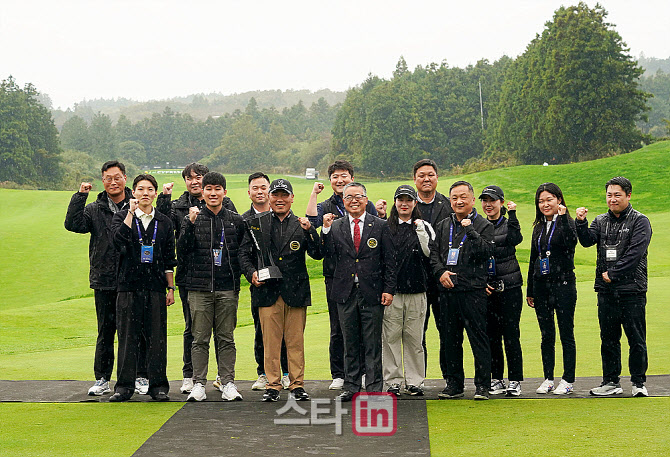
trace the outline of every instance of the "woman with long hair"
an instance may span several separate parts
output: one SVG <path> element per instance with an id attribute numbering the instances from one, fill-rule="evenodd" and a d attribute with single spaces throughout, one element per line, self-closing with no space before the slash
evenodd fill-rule
<path id="1" fill-rule="evenodd" d="M 545 394 L 549 392 L 560 395 L 571 394 L 575 377 L 576 349 L 574 334 L 574 318 L 577 296 L 574 269 L 574 256 L 577 239 L 575 223 L 570 217 L 561 189 L 555 183 L 544 183 L 539 186 L 535 196 L 536 216 L 533 226 L 526 299 L 529 306 L 535 309 L 541 333 L 541 349 L 544 375 L 545 379 L 535 392 Z M 555 386 L 554 379 L 555 351 L 555 331 L 554 314 L 556 314 L 563 354 L 563 375 L 559 384 Z"/>
<path id="2" fill-rule="evenodd" d="M 504 394 L 508 396 L 519 396 L 521 392 L 520 382 L 523 381 L 523 370 L 522 351 L 520 343 L 520 321 L 523 304 L 523 294 L 521 288 L 523 281 L 519 264 L 516 257 L 516 248 L 523 240 L 519 221 L 516 215 L 516 204 L 512 201 L 507 202 L 506 208 L 503 190 L 497 186 L 487 186 L 479 197 L 488 221 L 494 226 L 494 239 L 495 249 L 494 254 L 488 262 L 487 301 L 487 330 L 491 351 L 491 387 L 489 393 L 493 395 Z M 503 377 L 506 355 L 507 361 L 509 385 L 505 385 Z"/>
<path id="3" fill-rule="evenodd" d="M 426 296 L 428 271 L 429 243 L 434 237 L 434 233 L 429 223 L 422 220 L 417 204 L 417 195 L 414 187 L 403 185 L 396 190 L 388 222 L 392 236 L 397 262 L 397 287 L 393 303 L 385 308 L 384 312 L 382 337 L 383 341 L 382 362 L 384 380 L 388 387 L 387 392 L 399 395 L 403 381 L 405 386 L 405 393 L 415 396 L 420 396 L 424 394 L 422 386 L 425 378 L 425 361 L 422 340 L 427 307 L 427 300 Z"/>

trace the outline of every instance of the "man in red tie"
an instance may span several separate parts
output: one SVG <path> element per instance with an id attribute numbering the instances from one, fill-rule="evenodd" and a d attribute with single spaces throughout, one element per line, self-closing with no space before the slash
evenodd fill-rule
<path id="1" fill-rule="evenodd" d="M 334 221 L 334 214 L 326 214 L 323 218 L 322 241 L 325 255 L 336 260 L 331 299 L 337 302 L 339 317 L 344 339 L 344 367 L 345 375 L 342 393 L 337 397 L 344 401 L 350 401 L 355 393 L 361 390 L 361 368 L 362 364 L 360 346 L 364 346 L 366 392 L 381 392 L 383 385 L 381 354 L 381 341 L 384 307 L 391 304 L 396 286 L 395 260 L 390 231 L 386 221 L 367 213 L 365 209 L 368 201 L 365 187 L 359 183 L 353 182 L 346 185 L 343 192 L 343 202 L 348 215 Z"/>

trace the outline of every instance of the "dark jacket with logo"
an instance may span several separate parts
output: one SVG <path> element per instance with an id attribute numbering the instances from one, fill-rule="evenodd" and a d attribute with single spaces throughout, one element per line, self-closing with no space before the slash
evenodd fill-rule
<path id="1" fill-rule="evenodd" d="M 574 264 L 574 256 L 577 237 L 574 220 L 566 214 L 557 216 L 556 225 L 552 239 L 549 260 L 549 274 L 541 275 L 541 261 L 537 246 L 539 237 L 543 259 L 551 232 L 546 230 L 546 224 L 542 222 L 534 227 L 532 236 L 527 284 L 527 297 L 534 297 L 534 281 L 555 282 L 575 281 Z"/>
<path id="2" fill-rule="evenodd" d="M 156 201 L 156 210 L 168 216 L 171 220 L 174 226 L 176 240 L 180 236 L 182 225 L 189 213 L 189 208 L 195 206 L 201 210 L 206 207 L 205 201 L 191 196 L 189 192 L 185 191 L 177 200 L 171 201 L 171 195 L 159 194 Z M 178 257 L 178 264 L 175 276 L 175 284 L 178 286 L 186 286 L 186 274 L 188 267 L 184 260 Z M 236 213 L 236 209 L 230 198 L 224 196 L 223 203 L 223 207 Z"/>
<path id="3" fill-rule="evenodd" d="M 238 253 L 245 231 L 245 226 L 241 215 L 223 208 L 216 215 L 206 206 L 198 215 L 194 223 L 185 218 L 177 244 L 179 258 L 187 265 L 185 281 L 186 290 L 201 291 L 221 291 L 232 290 L 239 291 L 241 270 L 239 264 Z M 224 230 L 224 244 L 222 249 L 221 266 L 216 266 L 212 249 L 221 249 L 221 240 L 222 230 Z"/>
<path id="4" fill-rule="evenodd" d="M 334 220 L 327 234 L 322 233 L 321 239 L 326 257 L 334 258 L 336 266 L 334 272 L 331 299 L 337 302 L 344 303 L 349 297 L 354 286 L 355 275 L 359 280 L 359 287 L 367 305 L 381 305 L 381 293 L 395 294 L 397 278 L 395 252 L 388 222 L 368 213 L 365 216 L 361 234 L 361 239 L 358 252 L 354 248 L 353 239 L 348 216 Z"/>
<path id="5" fill-rule="evenodd" d="M 313 226 L 308 230 L 303 230 L 297 217 L 291 212 L 285 217 L 286 224 L 284 232 L 277 246 L 272 235 L 274 225 L 270 224 L 264 228 L 266 238 L 270 240 L 270 252 L 276 264 L 282 274 L 282 278 L 269 280 L 259 287 L 250 286 L 255 289 L 251 296 L 252 306 L 267 307 L 273 305 L 281 295 L 287 305 L 293 307 L 306 307 L 311 305 L 311 295 L 309 279 L 305 259 L 305 253 L 317 260 L 322 258 L 318 234 Z M 258 259 L 258 251 L 249 231 L 251 230 L 247 224 L 239 255 L 240 266 L 244 275 L 251 285 L 253 275 L 260 267 Z M 277 218 L 273 213 L 272 217 Z"/>
<path id="6" fill-rule="evenodd" d="M 648 280 L 647 269 L 647 252 L 652 234 L 652 228 L 647 217 L 630 206 L 622 212 L 618 218 L 610 211 L 595 218 L 589 228 L 587 220 L 576 220 L 576 229 L 580 244 L 585 247 L 597 245 L 597 255 L 595 285 L 595 291 L 605 293 L 635 293 L 646 292 Z M 617 256 L 616 260 L 608 261 L 606 255 L 607 245 L 616 250 Z M 606 283 L 601 276 L 604 271 L 608 273 L 611 283 Z"/>
<path id="7" fill-rule="evenodd" d="M 441 292 L 448 291 L 453 292 L 468 291 L 486 288 L 487 280 L 487 260 L 493 255 L 494 249 L 493 241 L 494 233 L 493 225 L 474 211 L 468 218 L 473 222 L 468 226 L 463 228 L 461 224 L 453 213 L 448 217 L 439 222 L 435 229 L 436 237 L 430 248 L 430 261 L 434 277 L 438 280 L 446 270 L 456 273 L 455 287 L 451 289 L 445 289 L 440 283 L 439 288 Z M 458 248 L 462 240 L 468 235 L 459 251 L 457 265 L 448 265 L 450 227 L 453 227 L 452 248 Z M 455 276 L 451 276 L 452 282 Z"/>
<path id="8" fill-rule="evenodd" d="M 111 234 L 111 224 L 114 214 L 110 208 L 107 193 L 104 191 L 99 193 L 95 201 L 87 205 L 85 204 L 89 194 L 78 192 L 73 195 L 68 207 L 64 225 L 67 230 L 76 233 L 90 233 L 89 251 L 90 271 L 89 277 L 90 283 L 90 288 L 97 290 L 117 290 L 117 268 L 119 260 L 119 254 L 113 242 Z M 125 208 L 133 194 L 129 188 L 125 188 L 125 200 L 118 205 L 120 209 Z"/>
<path id="9" fill-rule="evenodd" d="M 172 223 L 168 217 L 158 211 L 154 212 L 154 218 L 145 230 L 140 220 L 133 215 L 133 220 L 130 228 L 123 222 L 129 210 L 123 210 L 114 215 L 111 229 L 114 242 L 120 254 L 118 280 L 118 291 L 138 291 L 147 290 L 165 293 L 168 284 L 165 271 L 172 269 L 176 266 L 174 232 Z M 150 244 L 152 240 L 155 224 L 158 224 L 153 251 L 153 263 L 141 263 L 141 245 L 136 223 L 137 221 L 144 244 Z"/>
<path id="10" fill-rule="evenodd" d="M 516 257 L 516 250 L 515 246 L 519 245 L 523 240 L 521 232 L 520 224 L 516 215 L 516 211 L 508 211 L 508 219 L 502 216 L 496 221 L 490 221 L 494 226 L 494 239 L 495 279 L 503 281 L 505 289 L 509 289 L 522 286 L 523 280 L 518 261 Z"/>

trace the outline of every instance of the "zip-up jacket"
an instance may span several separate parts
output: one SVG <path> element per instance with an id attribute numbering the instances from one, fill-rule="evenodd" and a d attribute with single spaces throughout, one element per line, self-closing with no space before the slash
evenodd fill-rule
<path id="1" fill-rule="evenodd" d="M 587 220 L 576 220 L 576 229 L 580 244 L 586 248 L 597 244 L 597 256 L 595 280 L 594 288 L 596 292 L 607 293 L 638 293 L 647 291 L 648 276 L 647 271 L 647 253 L 652 234 L 651 224 L 646 216 L 635 210 L 629 205 L 627 209 L 622 212 L 618 218 L 610 211 L 596 217 L 589 228 Z M 616 249 L 616 259 L 607 260 L 607 249 Z M 612 283 L 606 283 L 601 276 L 605 271 Z"/>
<path id="2" fill-rule="evenodd" d="M 72 197 L 68 207 L 64 225 L 67 230 L 76 233 L 90 233 L 89 251 L 90 271 L 89 277 L 91 289 L 100 290 L 117 290 L 117 268 L 119 261 L 119 253 L 114 245 L 111 234 L 111 224 L 114 214 L 110 208 L 107 192 L 103 191 L 99 193 L 95 201 L 87 205 L 86 203 L 89 193 L 76 192 Z M 125 200 L 117 205 L 120 209 L 124 209 L 132 195 L 131 189 L 125 187 Z"/>
<path id="3" fill-rule="evenodd" d="M 185 218 L 177 244 L 178 250 L 178 257 L 185 260 L 187 267 L 184 287 L 188 290 L 199 291 L 217 291 L 232 290 L 239 291 L 241 272 L 238 257 L 239 247 L 244 235 L 245 227 L 242 216 L 223 207 L 216 216 L 209 208 L 205 207 L 199 214 L 194 223 Z M 215 264 L 213 249 L 222 249 L 221 258 L 221 267 Z M 223 249 L 221 246 L 222 229 L 224 237 Z"/>
<path id="4" fill-rule="evenodd" d="M 516 211 L 508 211 L 508 219 L 502 216 L 496 221 L 490 221 L 494 226 L 494 239 L 495 279 L 503 281 L 505 289 L 509 289 L 522 286 L 523 282 L 519 264 L 516 255 L 516 250 L 515 246 L 519 245 L 523 239 L 521 232 L 520 224 L 516 215 Z"/>

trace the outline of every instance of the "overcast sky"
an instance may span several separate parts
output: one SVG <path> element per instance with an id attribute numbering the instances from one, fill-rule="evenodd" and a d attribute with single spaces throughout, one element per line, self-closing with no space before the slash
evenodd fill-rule
<path id="1" fill-rule="evenodd" d="M 505 54 L 516 57 L 552 17 L 557 7 L 578 3 L 549 0 L 415 1 L 376 0 L 302 1 L 219 1 L 86 0 L 74 1 L 2 0 L 0 10 L 0 80 L 12 74 L 20 85 L 30 82 L 51 97 L 55 107 L 65 108 L 84 99 L 124 97 L 139 100 L 159 99 L 198 93 L 220 92 L 226 94 L 262 89 L 322 89 L 343 90 L 361 83 L 369 73 L 388 78 L 402 54 L 410 67 L 446 60 L 450 66 L 465 66 L 485 57 L 492 61 Z M 669 0 L 604 0 L 600 2 L 609 12 L 608 22 L 613 23 L 636 58 L 643 51 L 647 57 L 670 58 Z"/>

